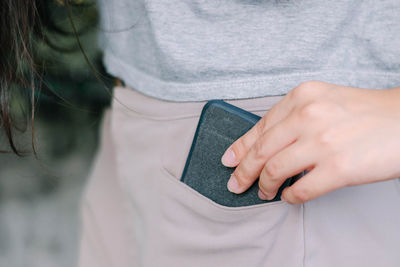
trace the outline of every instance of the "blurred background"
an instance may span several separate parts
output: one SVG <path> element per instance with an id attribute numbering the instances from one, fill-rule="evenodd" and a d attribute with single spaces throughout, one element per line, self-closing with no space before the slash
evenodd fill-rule
<path id="1" fill-rule="evenodd" d="M 48 18 L 55 22 L 55 28 L 46 30 L 46 42 L 40 40 L 35 43 L 36 56 L 43 66 L 43 80 L 36 81 L 41 89 L 36 91 L 36 108 L 34 124 L 34 140 L 37 156 L 32 151 L 32 133 L 29 126 L 16 134 L 19 148 L 26 152 L 22 157 L 9 153 L 0 153 L 0 267 L 22 267 L 69 267 L 76 266 L 79 244 L 79 201 L 98 145 L 100 124 L 103 111 L 110 103 L 110 94 L 105 87 L 112 88 L 112 78 L 106 76 L 101 64 L 101 53 L 97 46 L 97 12 L 95 4 L 78 1 L 70 9 L 83 49 L 101 77 L 101 83 L 93 74 L 80 49 L 74 35 L 65 5 L 60 1 L 54 1 L 48 8 Z M 1 143 L 2 149 L 8 149 L 6 140 L 2 134 Z M 14 112 L 20 117 L 26 116 L 19 108 L 15 108 Z M 19 98 L 15 97 L 13 107 L 19 107 Z"/>

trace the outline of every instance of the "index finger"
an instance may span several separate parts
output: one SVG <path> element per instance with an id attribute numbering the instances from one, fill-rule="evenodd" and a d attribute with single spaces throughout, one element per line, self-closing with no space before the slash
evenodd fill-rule
<path id="1" fill-rule="evenodd" d="M 221 159 L 223 165 L 227 167 L 236 167 L 245 156 L 254 144 L 263 134 L 263 133 L 271 128 L 277 123 L 281 121 L 286 118 L 293 108 L 293 107 L 288 100 L 288 95 L 287 95 L 276 104 L 246 133 L 241 137 L 234 142 L 225 152 Z"/>
<path id="2" fill-rule="evenodd" d="M 274 155 L 297 140 L 299 133 L 297 125 L 297 118 L 295 114 L 289 116 L 281 122 L 277 124 L 263 134 L 252 147 L 237 167 L 228 182 L 228 187 L 229 191 L 239 194 L 247 190 L 255 181 L 268 160 Z"/>

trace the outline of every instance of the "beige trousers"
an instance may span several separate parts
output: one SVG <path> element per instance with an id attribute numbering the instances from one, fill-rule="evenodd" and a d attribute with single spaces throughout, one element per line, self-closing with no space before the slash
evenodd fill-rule
<path id="1" fill-rule="evenodd" d="M 219 205 L 206 198 L 179 181 L 204 102 L 190 102 L 180 103 L 163 101 L 143 95 L 133 90 L 117 87 L 111 110 L 107 110 L 103 120 L 101 145 L 82 200 L 82 232 L 79 267 L 123 267 L 146 266 L 153 267 L 205 266 L 277 267 L 368 266 L 400 267 L 400 184 L 398 179 L 379 183 L 340 189 L 303 205 L 292 205 L 282 202 L 269 203 L 254 206 L 233 208 Z M 281 97 L 264 97 L 252 99 L 227 101 L 259 115 L 264 115 Z"/>

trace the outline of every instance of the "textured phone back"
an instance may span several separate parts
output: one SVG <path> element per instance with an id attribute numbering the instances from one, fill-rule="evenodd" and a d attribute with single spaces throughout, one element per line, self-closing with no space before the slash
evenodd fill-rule
<path id="1" fill-rule="evenodd" d="M 245 206 L 268 202 L 258 198 L 258 179 L 251 188 L 242 194 L 235 194 L 228 191 L 227 184 L 229 178 L 234 169 L 223 166 L 221 162 L 221 158 L 226 149 L 237 139 L 249 130 L 260 118 L 259 116 L 238 108 L 220 100 L 214 100 L 208 102 L 203 109 L 197 128 L 189 155 L 183 172 L 181 180 L 203 195 L 209 198 L 219 204 L 232 207 Z M 274 201 L 280 200 L 280 195 L 283 188 L 289 184 L 289 178 L 280 189 Z"/>

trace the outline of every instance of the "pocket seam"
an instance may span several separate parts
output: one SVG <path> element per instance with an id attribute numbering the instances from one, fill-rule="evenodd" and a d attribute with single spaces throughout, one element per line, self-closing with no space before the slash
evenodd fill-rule
<path id="1" fill-rule="evenodd" d="M 193 196 L 200 201 L 207 203 L 218 209 L 222 210 L 225 212 L 238 212 L 246 210 L 250 211 L 251 210 L 256 210 L 260 209 L 261 210 L 267 207 L 278 207 L 287 204 L 283 201 L 270 202 L 261 204 L 257 204 L 248 206 L 234 207 L 225 206 L 217 203 L 203 195 L 198 192 L 178 179 L 163 165 L 160 169 L 171 182 L 175 183 Z"/>

